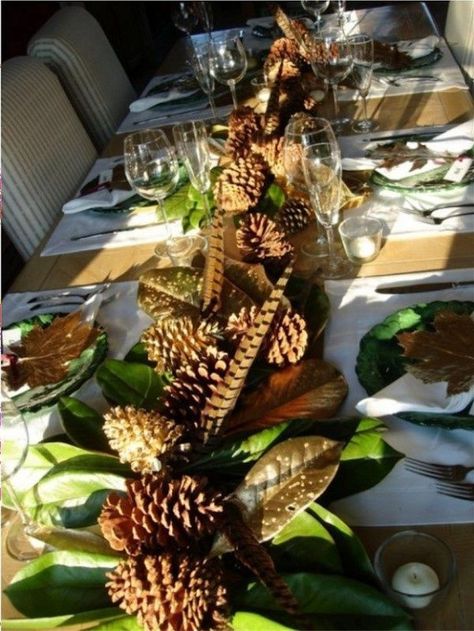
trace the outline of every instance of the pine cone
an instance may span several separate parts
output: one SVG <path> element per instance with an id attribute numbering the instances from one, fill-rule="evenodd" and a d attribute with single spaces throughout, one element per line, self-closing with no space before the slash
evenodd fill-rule
<path id="1" fill-rule="evenodd" d="M 297 363 L 302 357 L 307 349 L 308 337 L 305 320 L 299 315 L 290 309 L 278 311 L 272 322 L 270 330 L 265 338 L 262 346 L 262 350 L 268 363 L 276 365 L 280 367 L 285 365 Z"/>
<path id="2" fill-rule="evenodd" d="M 163 549 L 188 548 L 204 536 L 213 534 L 218 526 L 222 511 L 222 495 L 209 488 L 206 477 L 184 475 L 173 480 L 164 473 L 158 474 L 147 474 L 136 480 L 127 480 L 127 497 L 114 492 L 108 496 L 98 520 L 103 534 L 113 549 L 121 552 L 125 551 L 130 556 L 158 552 Z"/>
<path id="3" fill-rule="evenodd" d="M 225 169 L 217 179 L 214 189 L 214 194 L 217 204 L 226 212 L 232 214 L 236 214 L 247 211 L 255 206 L 259 201 L 264 189 L 268 170 L 268 166 L 261 156 L 257 155 L 249 155 L 246 159 L 240 158 Z"/>
<path id="4" fill-rule="evenodd" d="M 314 218 L 314 213 L 308 201 L 301 197 L 296 197 L 287 200 L 278 212 L 275 218 L 276 223 L 279 229 L 283 230 L 288 235 L 292 235 L 306 228 Z"/>
<path id="5" fill-rule="evenodd" d="M 285 174 L 283 158 L 284 137 L 277 137 L 273 138 L 266 138 L 258 142 L 253 143 L 251 147 L 252 152 L 261 155 L 268 165 L 271 171 L 276 178 L 283 178 Z"/>
<path id="6" fill-rule="evenodd" d="M 249 262 L 259 262 L 271 259 L 280 259 L 293 252 L 293 248 L 283 233 L 279 231 L 274 221 L 262 213 L 251 213 L 244 217 L 239 228 L 236 233 L 236 240 L 238 248 L 242 253 L 245 260 Z"/>
<path id="7" fill-rule="evenodd" d="M 107 574 L 109 580 L 106 585 L 111 600 L 130 615 L 138 614 L 138 622 L 147 631 L 219 631 L 226 628 L 227 606 L 228 597 L 221 565 L 216 559 L 205 559 L 184 555 L 162 554 L 158 556 L 147 556 L 128 559 L 119 563 L 113 571 Z"/>
<path id="8" fill-rule="evenodd" d="M 157 413 L 129 406 L 123 407 L 118 406 L 109 410 L 104 416 L 104 423 L 103 428 L 111 448 L 118 452 L 120 461 L 124 463 L 130 463 L 133 471 L 145 473 L 153 471 L 156 466 L 156 460 L 165 453 L 170 452 L 183 436 L 185 428 L 161 416 Z"/>
<path id="9" fill-rule="evenodd" d="M 175 379 L 166 389 L 166 396 L 164 402 L 165 416 L 179 424 L 183 424 L 197 435 L 201 429 L 201 416 L 207 402 L 218 384 L 222 381 L 227 368 L 229 359 L 227 354 L 220 351 L 215 347 L 209 346 L 199 356 L 177 370 L 175 375 Z"/>
<path id="10" fill-rule="evenodd" d="M 242 335 L 244 335 L 252 325 L 257 314 L 257 308 L 253 305 L 250 310 L 245 307 L 242 307 L 238 314 L 232 314 L 229 316 L 225 331 L 229 340 L 235 343 L 238 343 Z"/>
<path id="11" fill-rule="evenodd" d="M 258 115 L 254 112 L 252 108 L 247 106 L 241 106 L 232 112 L 229 118 L 229 128 L 228 137 L 225 146 L 225 153 L 229 155 L 235 159 L 240 158 L 245 158 L 250 152 L 250 148 L 252 143 L 257 137 L 260 131 L 260 124 Z"/>
<path id="12" fill-rule="evenodd" d="M 218 333 L 217 323 L 206 320 L 195 323 L 191 317 L 184 316 L 180 318 L 166 318 L 158 321 L 145 330 L 141 337 L 141 341 L 145 346 L 149 360 L 157 362 L 156 371 L 160 374 L 166 371 L 174 373 L 180 366 L 197 357 L 206 346 L 216 343 L 215 337 Z"/>
<path id="13" fill-rule="evenodd" d="M 272 45 L 264 64 L 264 73 L 270 80 L 274 81 L 278 73 L 280 64 L 283 63 L 281 71 L 281 79 L 285 80 L 289 78 L 297 78 L 301 76 L 301 72 L 306 63 L 300 52 L 298 44 L 292 40 L 285 37 L 276 40 Z"/>

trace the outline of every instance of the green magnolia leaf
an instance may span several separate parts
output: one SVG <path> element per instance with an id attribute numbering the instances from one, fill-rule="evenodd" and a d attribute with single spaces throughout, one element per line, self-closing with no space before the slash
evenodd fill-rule
<path id="1" fill-rule="evenodd" d="M 73 529 L 54 526 L 45 526 L 33 524 L 29 526 L 28 533 L 36 539 L 42 541 L 55 550 L 62 550 L 90 552 L 115 556 L 120 556 L 111 549 L 107 541 L 102 537 L 92 532 L 85 530 Z"/>
<path id="2" fill-rule="evenodd" d="M 80 552 L 57 551 L 43 555 L 24 566 L 13 578 L 9 586 L 4 590 L 11 602 L 23 615 L 31 617 L 61 616 L 67 614 L 75 614 L 101 608 L 110 608 L 110 599 L 105 589 L 106 573 L 117 565 L 117 557 Z"/>
<path id="3" fill-rule="evenodd" d="M 109 359 L 104 362 L 97 372 L 96 377 L 104 395 L 108 399 L 119 405 L 131 405 L 148 409 L 155 409 L 166 384 L 150 366 L 113 359 Z"/>
<path id="4" fill-rule="evenodd" d="M 71 397 L 62 397 L 58 404 L 58 410 L 60 414 L 62 427 L 72 441 L 79 446 L 88 449 L 93 449 L 104 452 L 110 451 L 108 442 L 103 432 L 103 417 L 94 410 L 79 400 Z"/>
<path id="5" fill-rule="evenodd" d="M 272 217 L 276 214 L 278 210 L 282 207 L 285 202 L 286 198 L 284 191 L 279 185 L 273 182 L 267 189 L 264 195 L 258 205 L 258 210 Z"/>
<path id="6" fill-rule="evenodd" d="M 123 616 L 109 622 L 105 622 L 97 626 L 91 627 L 91 631 L 143 631 L 143 627 L 138 623 L 137 617 L 132 615 L 133 616 Z"/>
<path id="7" fill-rule="evenodd" d="M 282 625 L 275 621 L 256 613 L 242 611 L 238 611 L 231 619 L 231 628 L 235 631 L 298 631 L 297 627 L 293 626 Z"/>
<path id="8" fill-rule="evenodd" d="M 53 628 L 93 622 L 103 619 L 123 618 L 122 610 L 117 607 L 106 608 L 83 612 L 78 614 L 68 614 L 59 616 L 36 618 L 6 619 L 2 620 L 2 628 L 6 630 L 35 631 L 43 630 L 48 631 Z"/>
<path id="9" fill-rule="evenodd" d="M 347 394 L 347 384 L 342 374 L 331 365 L 321 360 L 311 359 L 303 361 L 296 365 L 287 367 L 272 374 L 260 388 L 241 400 L 238 412 L 231 416 L 227 424 L 227 432 L 250 431 L 273 425 L 289 419 L 328 419 L 334 415 Z"/>

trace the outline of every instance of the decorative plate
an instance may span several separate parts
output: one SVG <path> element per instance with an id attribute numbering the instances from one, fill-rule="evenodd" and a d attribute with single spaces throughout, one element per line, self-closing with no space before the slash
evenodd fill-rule
<path id="1" fill-rule="evenodd" d="M 431 329 L 434 318 L 439 311 L 447 309 L 459 314 L 471 314 L 474 310 L 474 301 L 436 301 L 429 303 L 420 303 L 397 311 L 390 315 L 381 322 L 370 329 L 360 341 L 359 353 L 356 362 L 356 371 L 359 381 L 370 396 L 377 392 L 405 374 L 405 365 L 409 360 L 402 356 L 402 350 L 397 341 L 396 337 L 400 332 Z M 468 409 L 455 414 L 404 412 L 396 415 L 403 419 L 421 425 L 441 427 L 447 429 L 469 429 L 474 430 L 474 416 L 468 414 Z"/>

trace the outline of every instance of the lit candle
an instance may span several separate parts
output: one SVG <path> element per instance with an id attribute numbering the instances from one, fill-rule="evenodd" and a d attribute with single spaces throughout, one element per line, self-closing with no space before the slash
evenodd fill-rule
<path id="1" fill-rule="evenodd" d="M 435 571 L 429 566 L 423 563 L 417 562 L 411 562 L 403 565 L 398 568 L 393 575 L 391 584 L 393 589 L 407 596 L 401 598 L 406 605 L 413 609 L 420 609 L 426 607 L 431 601 L 433 596 L 428 595 L 436 590 L 440 587 L 439 579 Z"/>
<path id="2" fill-rule="evenodd" d="M 376 250 L 376 244 L 374 241 L 374 239 L 368 236 L 360 236 L 350 240 L 350 250 L 353 257 L 360 260 L 365 260 L 371 258 L 375 254 Z"/>
<path id="3" fill-rule="evenodd" d="M 257 95 L 258 100 L 263 103 L 265 103 L 269 100 L 271 92 L 270 88 L 266 87 L 260 89 Z"/>

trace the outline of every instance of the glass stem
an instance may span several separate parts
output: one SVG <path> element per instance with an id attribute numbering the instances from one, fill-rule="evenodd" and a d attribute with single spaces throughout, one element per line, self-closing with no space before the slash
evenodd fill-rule
<path id="1" fill-rule="evenodd" d="M 363 107 L 363 116 L 365 121 L 368 121 L 367 104 L 366 99 L 366 95 L 364 94 L 362 95 Z"/>
<path id="2" fill-rule="evenodd" d="M 333 227 L 334 226 L 330 225 L 326 227 L 327 238 L 328 244 L 328 250 L 329 258 L 330 260 L 334 259 L 336 253 L 335 251 L 335 247 L 334 232 Z"/>
<path id="3" fill-rule="evenodd" d="M 15 509 L 18 513 L 22 523 L 25 527 L 31 524 L 31 520 L 22 507 L 21 503 L 10 481 L 4 480 L 3 484 L 7 491 L 11 501 Z"/>
<path id="4" fill-rule="evenodd" d="M 206 226 L 210 226 L 212 220 L 209 202 L 207 194 L 207 190 L 202 192 L 201 193 L 203 200 L 203 204 L 206 211 Z"/>
<path id="5" fill-rule="evenodd" d="M 159 198 L 159 199 L 155 200 L 157 201 L 157 205 L 159 209 L 159 216 L 160 220 L 162 217 L 164 223 L 166 227 L 167 239 L 168 241 L 171 237 L 171 231 L 167 215 L 164 207 L 163 200 Z"/>
<path id="6" fill-rule="evenodd" d="M 334 105 L 334 118 L 337 119 L 339 115 L 339 109 L 338 105 L 337 94 L 338 85 L 339 84 L 336 83 L 332 84 L 333 99 Z"/>
<path id="7" fill-rule="evenodd" d="M 231 92 L 233 103 L 234 109 L 237 109 L 238 105 L 236 91 L 235 85 L 235 81 L 231 79 L 228 83 Z"/>
<path id="8" fill-rule="evenodd" d="M 211 92 L 209 92 L 208 97 L 213 117 L 213 119 L 217 119 L 217 114 L 214 97 L 213 96 Z"/>

